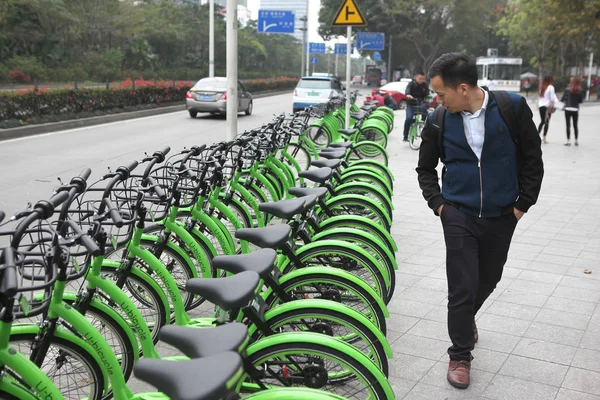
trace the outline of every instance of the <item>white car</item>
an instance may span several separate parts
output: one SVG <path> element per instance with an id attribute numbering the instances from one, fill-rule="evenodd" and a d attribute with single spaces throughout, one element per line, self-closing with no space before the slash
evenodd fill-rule
<path id="1" fill-rule="evenodd" d="M 312 76 L 310 77 L 302 77 L 295 88 L 293 98 L 293 110 L 294 112 L 316 104 L 326 103 L 333 97 L 335 97 L 342 93 L 343 88 L 339 80 L 335 77 L 324 77 Z"/>

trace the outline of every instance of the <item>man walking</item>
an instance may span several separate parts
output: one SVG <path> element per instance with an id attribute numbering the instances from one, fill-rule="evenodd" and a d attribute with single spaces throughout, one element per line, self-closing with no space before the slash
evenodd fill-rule
<path id="1" fill-rule="evenodd" d="M 446 265 L 448 285 L 448 330 L 452 345 L 448 350 L 450 360 L 447 379 L 456 388 L 467 388 L 470 382 L 471 353 L 478 338 L 475 315 L 500 281 L 513 233 L 518 221 L 537 200 L 543 176 L 543 166 L 540 139 L 529 107 L 523 97 L 517 94 L 502 92 L 491 92 L 477 85 L 478 76 L 475 60 L 461 53 L 451 53 L 440 56 L 432 65 L 429 72 L 432 87 L 438 96 L 438 102 L 442 107 L 430 114 L 423 131 L 417 170 L 419 183 L 430 208 L 440 217 L 444 232 L 446 247 Z M 444 163 L 441 191 L 436 169 L 439 159 Z"/>

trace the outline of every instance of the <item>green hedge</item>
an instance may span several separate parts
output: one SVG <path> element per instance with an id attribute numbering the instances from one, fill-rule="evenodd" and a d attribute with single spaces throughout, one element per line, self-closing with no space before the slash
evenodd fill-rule
<path id="1" fill-rule="evenodd" d="M 0 127 L 12 127 L 30 123 L 37 123 L 78 118 L 79 115 L 100 115 L 149 106 L 159 106 L 167 104 L 184 104 L 186 92 L 193 86 L 193 82 L 178 81 L 174 82 L 157 82 L 139 79 L 134 82 L 130 80 L 123 82 L 118 88 L 114 82 L 109 89 L 96 89 L 83 88 L 75 90 L 71 89 L 49 90 L 42 88 L 38 91 L 29 90 L 16 92 L 0 92 Z M 256 93 L 273 90 L 284 90 L 294 88 L 299 78 L 285 77 L 265 79 L 254 79 L 243 81 L 247 89 L 252 93 Z"/>

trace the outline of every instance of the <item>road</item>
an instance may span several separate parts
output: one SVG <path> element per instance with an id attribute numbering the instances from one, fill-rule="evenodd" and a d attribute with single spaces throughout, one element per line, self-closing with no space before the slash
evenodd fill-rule
<path id="1" fill-rule="evenodd" d="M 151 152 L 169 145 L 173 151 L 194 145 L 214 143 L 226 139 L 226 122 L 224 117 L 213 117 L 203 114 L 192 120 L 186 111 L 173 113 L 95 126 L 0 142 L 0 209 L 11 215 L 15 212 L 23 209 L 27 203 L 47 198 L 58 183 L 57 178 L 67 181 L 86 167 L 93 169 L 90 181 L 107 172 L 108 166 L 114 171 L 118 166 L 143 157 L 145 152 Z M 238 120 L 239 132 L 256 128 L 273 119 L 274 115 L 284 112 L 291 112 L 292 93 L 283 95 L 255 99 L 253 115 L 249 116 L 239 114 Z M 364 87 L 360 91 L 365 94 L 371 91 Z"/>

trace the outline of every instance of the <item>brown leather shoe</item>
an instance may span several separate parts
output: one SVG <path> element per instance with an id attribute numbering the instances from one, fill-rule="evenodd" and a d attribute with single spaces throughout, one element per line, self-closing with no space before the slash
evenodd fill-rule
<path id="1" fill-rule="evenodd" d="M 474 343 L 477 343 L 478 341 L 478 331 L 475 320 L 474 318 L 473 323 L 474 340 Z"/>
<path id="2" fill-rule="evenodd" d="M 470 361 L 464 360 L 450 360 L 448 370 L 447 379 L 451 385 L 457 388 L 465 389 L 469 386 L 470 380 Z"/>

